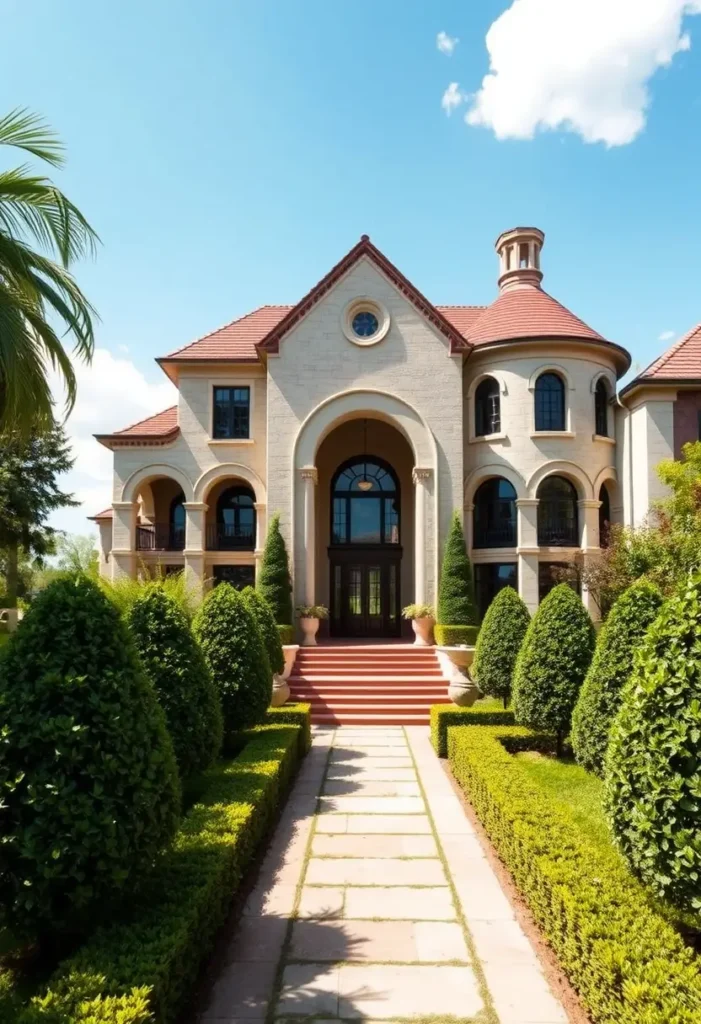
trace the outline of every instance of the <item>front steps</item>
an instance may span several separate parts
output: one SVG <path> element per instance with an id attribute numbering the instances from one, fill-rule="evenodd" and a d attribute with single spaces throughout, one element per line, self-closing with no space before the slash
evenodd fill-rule
<path id="1" fill-rule="evenodd" d="M 430 707 L 437 703 L 448 703 L 447 682 L 443 676 L 434 649 L 401 644 L 387 645 L 364 645 L 301 647 L 289 679 L 292 700 L 311 703 L 312 723 L 330 725 L 428 725 Z"/>

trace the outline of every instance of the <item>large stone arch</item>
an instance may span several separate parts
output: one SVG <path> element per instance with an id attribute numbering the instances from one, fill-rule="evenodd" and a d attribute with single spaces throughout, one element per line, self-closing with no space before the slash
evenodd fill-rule
<path id="1" fill-rule="evenodd" d="M 481 484 L 490 478 L 502 477 L 510 482 L 516 491 L 517 499 L 527 498 L 527 490 L 526 483 L 521 475 L 513 467 L 503 464 L 495 463 L 475 468 L 466 479 L 464 489 L 464 502 L 465 508 L 473 503 L 475 494 Z"/>
<path id="2" fill-rule="evenodd" d="M 257 473 L 244 464 L 234 463 L 221 463 L 212 467 L 200 475 L 195 485 L 194 492 L 194 501 L 199 502 L 206 501 L 206 495 L 217 482 L 223 479 L 233 477 L 241 479 L 248 483 L 255 495 L 256 503 L 267 504 L 267 491 L 264 483 Z"/>
<path id="3" fill-rule="evenodd" d="M 531 476 L 527 483 L 528 496 L 536 499 L 538 488 L 543 480 L 552 475 L 560 475 L 570 480 L 575 486 L 579 500 L 594 499 L 594 492 L 592 482 L 582 468 L 575 463 L 565 460 L 552 460 L 540 466 Z"/>
<path id="4" fill-rule="evenodd" d="M 186 502 L 193 501 L 194 490 L 191 480 L 178 468 L 165 464 L 154 464 L 139 468 L 127 479 L 122 488 L 119 501 L 135 501 L 138 495 L 140 487 L 159 477 L 167 477 L 176 481 L 182 489 Z"/>

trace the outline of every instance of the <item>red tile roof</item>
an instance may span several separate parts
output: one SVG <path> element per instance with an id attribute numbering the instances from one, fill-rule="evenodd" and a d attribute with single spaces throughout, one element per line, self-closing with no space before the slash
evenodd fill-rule
<path id="1" fill-rule="evenodd" d="M 109 519 L 113 519 L 113 510 L 111 506 L 110 507 L 99 513 L 94 516 L 86 517 L 91 520 Z"/>
<path id="2" fill-rule="evenodd" d="M 644 370 L 627 386 L 626 390 L 636 383 L 655 381 L 663 382 L 676 381 L 701 381 L 701 324 L 698 324 Z"/>
<path id="3" fill-rule="evenodd" d="M 494 302 L 484 310 L 469 331 L 469 339 L 475 346 L 492 342 L 530 338 L 567 338 L 605 341 L 600 335 L 539 287 L 527 286 L 507 290 L 500 294 Z"/>
<path id="4" fill-rule="evenodd" d="M 258 362 L 257 347 L 293 307 L 289 305 L 265 305 L 190 343 L 158 361 L 162 362 L 200 360 Z"/>
<path id="5" fill-rule="evenodd" d="M 111 447 L 113 443 L 162 442 L 174 439 L 179 431 L 177 416 L 177 406 L 173 406 L 161 412 L 146 418 L 119 431 L 109 434 L 94 435 L 96 439 L 107 447 Z"/>

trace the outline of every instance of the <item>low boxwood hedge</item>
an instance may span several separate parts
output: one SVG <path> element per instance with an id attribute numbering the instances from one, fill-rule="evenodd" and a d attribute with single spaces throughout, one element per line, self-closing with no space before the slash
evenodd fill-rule
<path id="1" fill-rule="evenodd" d="M 176 1020 L 188 1001 L 202 961 L 211 950 L 217 930 L 223 924 L 243 874 L 271 823 L 300 760 L 300 725 L 265 724 L 249 731 L 250 740 L 235 761 L 222 761 L 206 773 L 207 785 L 201 800 L 186 814 L 172 850 L 163 856 L 131 910 L 111 925 L 100 928 L 80 950 L 60 966 L 43 995 L 36 997 L 14 1017 L 15 1024 L 168 1024 Z"/>
<path id="2" fill-rule="evenodd" d="M 434 637 L 437 645 L 442 646 L 456 646 L 460 645 L 473 646 L 476 644 L 480 627 L 475 625 L 434 625 Z"/>
<path id="3" fill-rule="evenodd" d="M 311 747 L 311 705 L 307 703 L 290 703 L 277 708 L 272 708 L 268 710 L 266 721 L 271 724 L 294 724 L 301 726 L 300 739 L 301 754 L 306 754 Z"/>
<path id="4" fill-rule="evenodd" d="M 432 705 L 430 712 L 430 732 L 432 745 L 438 756 L 442 758 L 447 757 L 447 736 L 449 727 L 459 725 L 514 725 L 513 711 L 504 710 L 500 701 L 493 699 L 469 708 L 451 705 Z"/>
<path id="5" fill-rule="evenodd" d="M 521 727 L 477 728 L 450 728 L 448 736 L 449 760 L 454 776 L 470 800 L 501 859 L 505 863 L 595 1024 L 697 1024 L 701 1017 L 701 959 L 688 948 L 628 871 L 612 847 L 610 856 L 588 843 L 566 809 L 557 804 L 531 780 L 508 749 L 540 748 L 552 738 L 537 735 Z"/>

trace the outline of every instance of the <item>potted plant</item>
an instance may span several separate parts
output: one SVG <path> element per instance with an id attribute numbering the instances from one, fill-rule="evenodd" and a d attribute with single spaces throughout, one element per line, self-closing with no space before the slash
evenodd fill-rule
<path id="1" fill-rule="evenodd" d="M 403 608 L 402 614 L 405 619 L 412 621 L 412 626 L 415 636 L 415 645 L 422 646 L 429 646 L 433 645 L 433 629 L 435 622 L 435 612 L 433 606 L 426 604 L 411 604 Z"/>
<path id="2" fill-rule="evenodd" d="M 328 618 L 328 609 L 322 605 L 301 605 L 296 609 L 300 620 L 300 624 L 303 635 L 301 646 L 313 646 L 317 645 L 316 636 L 319 628 L 320 620 Z"/>

